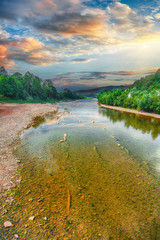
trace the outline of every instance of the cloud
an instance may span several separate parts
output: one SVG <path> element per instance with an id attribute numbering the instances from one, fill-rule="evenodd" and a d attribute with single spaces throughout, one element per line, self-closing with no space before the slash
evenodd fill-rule
<path id="1" fill-rule="evenodd" d="M 33 9 L 34 7 L 35 1 L 29 0 L 22 0 L 24 1 L 18 0 L 13 0 L 15 1 L 7 0 L 1 0 L 0 5 L 0 18 L 3 19 L 10 21 L 16 21 L 21 18 L 21 17 L 27 15 L 25 14 L 29 13 L 30 9 Z"/>
<path id="2" fill-rule="evenodd" d="M 38 66 L 52 64 L 60 62 L 64 59 L 70 64 L 77 63 L 83 63 L 92 61 L 98 56 L 106 54 L 114 54 L 121 51 L 121 48 L 132 49 L 136 44 L 141 46 L 144 42 L 156 40 L 160 40 L 160 32 L 158 23 L 159 19 L 158 10 L 153 14 L 153 9 L 145 15 L 137 9 L 131 9 L 128 4 L 124 4 L 120 1 L 112 1 L 68 0 L 22 0 L 1 0 L 0 14 L 1 22 L 3 25 L 3 29 L 8 29 L 9 34 L 0 28 L 0 45 L 6 48 L 6 58 L 9 61 L 23 61 Z M 15 31 L 15 26 L 20 29 L 26 29 L 27 33 L 22 31 Z"/>
<path id="3" fill-rule="evenodd" d="M 51 54 L 47 52 L 42 50 L 42 51 L 35 52 L 37 51 L 31 52 L 9 52 L 7 56 L 8 59 L 11 60 L 16 60 L 21 61 L 37 66 L 47 66 L 53 64 L 54 61 L 56 61 Z"/>
<path id="4" fill-rule="evenodd" d="M 72 59 L 71 62 L 74 63 L 87 63 L 92 61 L 96 59 L 91 59 L 79 58 L 75 58 L 77 59 Z"/>
<path id="5" fill-rule="evenodd" d="M 142 76 L 156 72 L 158 70 L 155 68 L 151 69 L 147 69 L 137 71 L 133 70 L 129 71 L 122 71 L 102 72 L 71 72 L 62 74 L 58 74 L 54 76 L 53 81 L 53 83 L 60 86 L 64 85 L 64 83 L 68 83 L 68 85 L 79 84 L 85 84 L 87 85 L 91 83 L 94 85 L 104 86 L 107 85 L 113 84 L 117 82 L 121 82 L 121 84 L 127 84 L 132 83 L 137 79 Z"/>
<path id="6" fill-rule="evenodd" d="M 160 19 L 160 13 L 158 13 L 154 15 L 155 18 Z"/>
<path id="7" fill-rule="evenodd" d="M 68 13 L 67 12 L 62 14 L 57 14 L 55 13 L 49 16 L 39 16 L 41 17 L 36 16 L 36 18 L 26 18 L 25 21 L 30 25 L 39 31 L 41 31 L 45 33 L 54 34 L 60 34 L 65 36 L 80 35 L 93 35 L 99 36 L 103 35 L 103 31 L 105 27 L 106 29 L 108 25 L 103 22 L 103 16 L 99 15 L 93 15 L 89 14 L 81 15 L 83 14 L 78 12 L 74 12 Z"/>
<path id="8" fill-rule="evenodd" d="M 45 45 L 39 41 L 31 37 L 29 38 L 19 40 L 5 39 L 3 37 L 1 41 L 0 39 L 0 54 L 1 52 L 0 59 L 0 65 L 4 65 L 6 67 L 13 65 L 13 61 L 17 61 L 16 60 L 25 62 L 34 65 L 44 66 L 52 64 L 57 62 L 59 60 L 51 54 L 47 49 Z"/>
<path id="9" fill-rule="evenodd" d="M 8 59 L 7 60 L 8 51 L 6 47 L 0 45 L 0 66 L 3 66 L 7 68 L 12 66 L 13 65 L 13 61 Z"/>

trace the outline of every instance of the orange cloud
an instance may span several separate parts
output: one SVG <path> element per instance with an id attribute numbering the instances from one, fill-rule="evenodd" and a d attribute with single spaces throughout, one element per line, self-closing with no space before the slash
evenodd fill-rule
<path id="1" fill-rule="evenodd" d="M 28 61 L 35 65 L 47 66 L 48 65 L 53 64 L 54 60 L 53 56 L 47 51 L 41 50 L 43 51 L 35 52 L 31 52 L 29 58 L 29 60 Z"/>
<path id="2" fill-rule="evenodd" d="M 7 60 L 8 51 L 6 47 L 0 45 L 0 66 L 3 66 L 7 68 L 12 66 L 13 64 L 14 63 L 10 60 Z"/>
<path id="3" fill-rule="evenodd" d="M 25 52 L 30 52 L 30 51 L 39 49 L 43 48 L 44 44 L 37 40 L 32 37 L 28 37 L 28 38 L 18 41 L 14 42 L 11 42 L 11 46 L 13 46 L 22 50 Z"/>
<path id="4" fill-rule="evenodd" d="M 50 65 L 56 62 L 56 60 L 50 52 L 46 50 L 46 48 L 44 44 L 37 40 L 32 37 L 30 37 L 25 39 L 14 41 L 11 40 L 7 41 L 0 45 L 0 65 L 4 65 L 5 67 L 9 67 L 13 65 L 14 63 L 13 61 L 17 60 L 29 63 L 34 65 L 45 66 Z"/>
<path id="5" fill-rule="evenodd" d="M 56 4 L 51 0 L 45 0 L 41 2 L 38 2 L 36 6 L 37 6 L 37 7 L 40 11 L 41 12 L 44 14 L 48 14 L 52 11 L 54 10 L 54 12 L 57 8 Z"/>
<path id="6" fill-rule="evenodd" d="M 95 16 L 95 18 L 87 19 L 83 21 L 83 19 L 79 21 L 72 22 L 72 24 L 70 23 L 64 31 L 60 29 L 59 33 L 67 37 L 67 36 L 69 37 L 73 35 L 82 35 L 91 36 L 95 36 L 99 38 L 105 37 L 103 36 L 106 35 L 107 28 L 108 28 L 107 24 L 103 22 L 103 20 L 101 16 Z"/>

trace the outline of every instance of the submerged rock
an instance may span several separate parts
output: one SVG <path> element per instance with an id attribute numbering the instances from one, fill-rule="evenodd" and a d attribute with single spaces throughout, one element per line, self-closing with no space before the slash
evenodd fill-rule
<path id="1" fill-rule="evenodd" d="M 64 142 L 66 140 L 67 136 L 67 134 L 64 134 Z"/>
<path id="2" fill-rule="evenodd" d="M 31 216 L 31 218 L 30 216 L 28 220 L 33 221 L 35 218 L 35 216 Z"/>
<path id="3" fill-rule="evenodd" d="M 9 221 L 5 221 L 7 222 L 3 222 L 5 223 L 3 224 L 5 228 L 13 227 L 13 224 Z"/>
<path id="4" fill-rule="evenodd" d="M 61 142 L 59 143 L 62 143 L 66 141 L 67 135 L 65 132 L 63 139 L 59 141 Z"/>

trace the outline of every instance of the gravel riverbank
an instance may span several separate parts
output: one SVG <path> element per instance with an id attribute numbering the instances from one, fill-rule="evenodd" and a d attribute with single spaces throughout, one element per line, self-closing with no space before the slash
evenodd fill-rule
<path id="1" fill-rule="evenodd" d="M 144 112 L 132 109 L 125 108 L 113 106 L 101 104 L 99 104 L 100 106 L 101 107 L 109 109 L 117 110 L 118 111 L 131 113 L 145 116 L 149 117 L 158 118 L 160 119 L 160 114 L 159 114 Z"/>
<path id="2" fill-rule="evenodd" d="M 0 105 L 0 201 L 4 197 L 6 197 L 6 191 L 10 191 L 15 185 L 15 181 L 14 177 L 19 164 L 19 160 L 13 155 L 13 151 L 16 150 L 20 134 L 29 126 L 33 123 L 36 117 L 42 117 L 48 114 L 52 114 L 57 120 L 65 113 L 58 112 L 58 108 L 54 105 L 48 103 L 46 104 L 28 104 L 6 103 Z"/>

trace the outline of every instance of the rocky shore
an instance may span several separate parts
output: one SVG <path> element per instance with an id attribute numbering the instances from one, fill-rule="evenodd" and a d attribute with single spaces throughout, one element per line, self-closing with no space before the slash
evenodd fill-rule
<path id="1" fill-rule="evenodd" d="M 24 131 L 23 130 L 32 125 L 36 117 L 42 117 L 48 114 L 54 115 L 54 118 L 58 120 L 63 114 L 58 112 L 58 108 L 54 105 L 48 103 L 46 104 L 27 104 L 7 103 L 3 103 L 5 104 L 0 103 L 0 200 L 4 199 L 4 197 L 7 197 L 6 191 L 10 191 L 15 185 L 15 174 L 17 169 L 20 162 L 13 154 L 13 151 L 16 150 L 18 143 L 20 134 Z"/>

